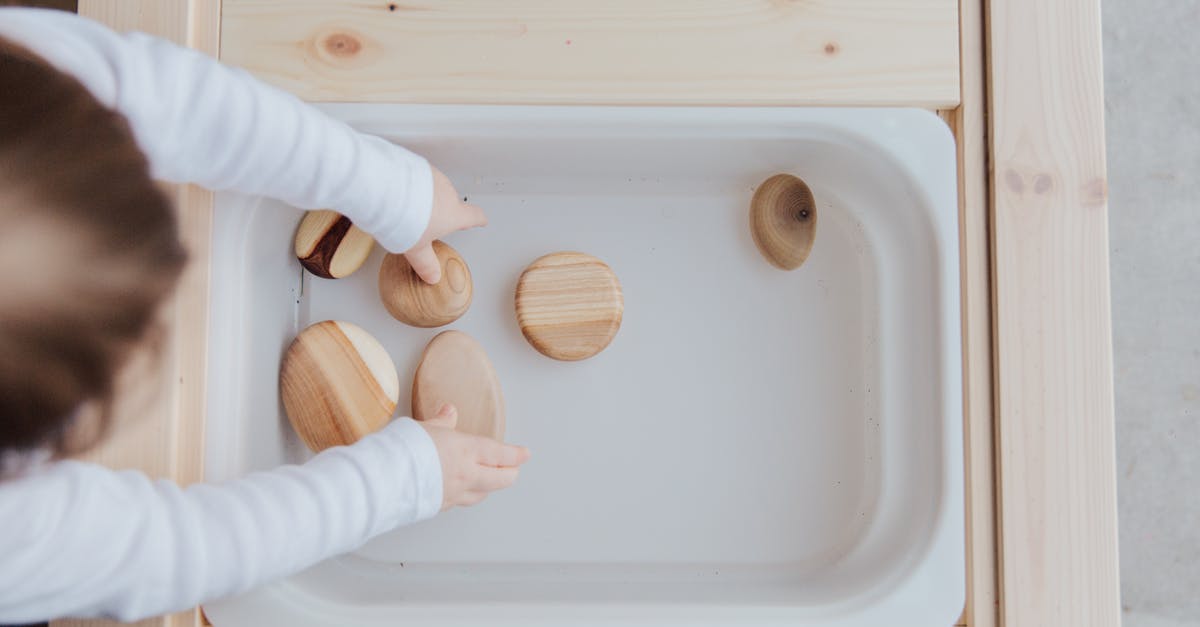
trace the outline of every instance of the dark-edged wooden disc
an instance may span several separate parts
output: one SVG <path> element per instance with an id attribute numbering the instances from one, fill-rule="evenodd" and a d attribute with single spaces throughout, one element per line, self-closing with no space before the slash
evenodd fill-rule
<path id="1" fill-rule="evenodd" d="M 335 279 L 350 275 L 361 267 L 369 256 L 374 246 L 374 240 L 370 235 L 354 226 L 348 218 L 330 210 L 315 210 L 306 213 L 297 229 L 294 246 L 296 256 L 308 271 L 319 277 Z"/>

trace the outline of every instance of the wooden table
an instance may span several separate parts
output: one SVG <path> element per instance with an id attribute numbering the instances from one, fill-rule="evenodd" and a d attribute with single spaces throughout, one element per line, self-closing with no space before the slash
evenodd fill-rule
<path id="1" fill-rule="evenodd" d="M 80 12 L 123 30 L 147 30 L 219 56 L 309 100 L 474 103 L 841 105 L 917 106 L 937 110 L 958 138 L 968 527 L 968 598 L 961 625 L 1106 626 L 1120 623 L 1118 579 L 1105 165 L 1099 0 L 512 0 L 419 0 L 364 2 L 326 0 L 80 0 Z M 170 313 L 170 364 L 153 383 L 161 419 L 136 421 L 94 456 L 111 464 L 191 483 L 202 477 L 208 270 L 212 196 L 195 188 L 178 189 L 183 235 L 195 256 Z M 189 626 L 201 620 L 195 611 L 147 622 Z M 131 397 L 149 386 L 144 378 L 126 388 Z"/>

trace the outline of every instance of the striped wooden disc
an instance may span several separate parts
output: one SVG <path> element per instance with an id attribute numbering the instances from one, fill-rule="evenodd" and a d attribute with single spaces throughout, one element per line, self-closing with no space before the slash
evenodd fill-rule
<path id="1" fill-rule="evenodd" d="M 541 257 L 527 267 L 518 281 L 515 298 L 517 320 L 523 334 L 536 350 L 554 359 L 573 361 L 591 357 L 606 348 L 619 329 L 623 314 L 623 297 L 619 282 L 609 266 L 594 256 L 576 252 L 558 252 Z"/>
<path id="2" fill-rule="evenodd" d="M 305 268 L 315 275 L 324 278 L 340 278 L 350 275 L 362 266 L 372 251 L 374 244 L 372 237 L 352 224 L 348 218 L 330 210 L 307 211 L 300 224 L 295 237 L 295 254 Z"/>
<path id="3" fill-rule="evenodd" d="M 332 446 L 351 444 L 364 436 L 381 428 L 390 420 L 398 403 L 399 381 L 394 363 L 382 345 L 358 325 L 340 321 L 323 321 L 304 329 L 290 345 L 283 358 L 280 375 L 280 389 L 285 410 L 294 429 L 309 448 L 316 452 Z"/>

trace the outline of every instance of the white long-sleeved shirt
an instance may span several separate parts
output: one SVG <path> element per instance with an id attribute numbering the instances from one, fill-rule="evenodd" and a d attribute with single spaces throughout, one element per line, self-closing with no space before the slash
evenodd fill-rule
<path id="1" fill-rule="evenodd" d="M 71 616 L 134 619 L 177 610 L 242 591 L 352 549 L 379 533 L 435 515 L 442 501 L 442 476 L 436 448 L 423 427 L 404 417 L 351 446 L 329 449 L 301 466 L 287 466 L 220 485 L 198 484 L 185 489 L 132 471 L 117 472 L 92 464 L 70 461 L 37 465 L 15 475 L 0 475 L 0 624 Z M 422 158 L 378 138 L 363 135 L 240 71 L 224 67 L 203 55 L 143 34 L 119 35 L 95 23 L 70 14 L 30 9 L 0 9 L 0 37 L 16 42 L 82 82 L 99 101 L 125 115 L 157 178 L 275 197 L 301 208 L 336 208 L 392 251 L 403 252 L 417 242 L 428 221 L 432 202 L 432 170 Z"/>

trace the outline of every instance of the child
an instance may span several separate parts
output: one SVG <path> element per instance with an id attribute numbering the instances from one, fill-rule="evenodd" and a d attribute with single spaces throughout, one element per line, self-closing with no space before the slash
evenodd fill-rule
<path id="1" fill-rule="evenodd" d="M 528 450 L 453 431 L 457 413 L 446 405 L 436 419 L 419 424 L 405 417 L 350 446 L 329 449 L 301 466 L 288 466 L 225 484 L 188 487 L 76 461 L 50 461 L 72 451 L 75 417 L 105 414 L 115 374 L 141 344 L 185 263 L 172 208 L 152 177 L 271 196 L 303 208 L 336 208 L 392 251 L 404 251 L 423 280 L 438 282 L 440 270 L 429 244 L 437 237 L 487 222 L 479 208 L 463 203 L 448 179 L 420 157 L 378 138 L 361 135 L 285 94 L 196 53 L 144 35 L 121 36 L 75 15 L 40 10 L 0 8 L 0 357 L 0 624 L 70 616 L 133 619 L 174 611 L 239 592 L 350 550 L 381 533 L 426 518 L 454 505 L 469 505 L 514 482 Z"/>

